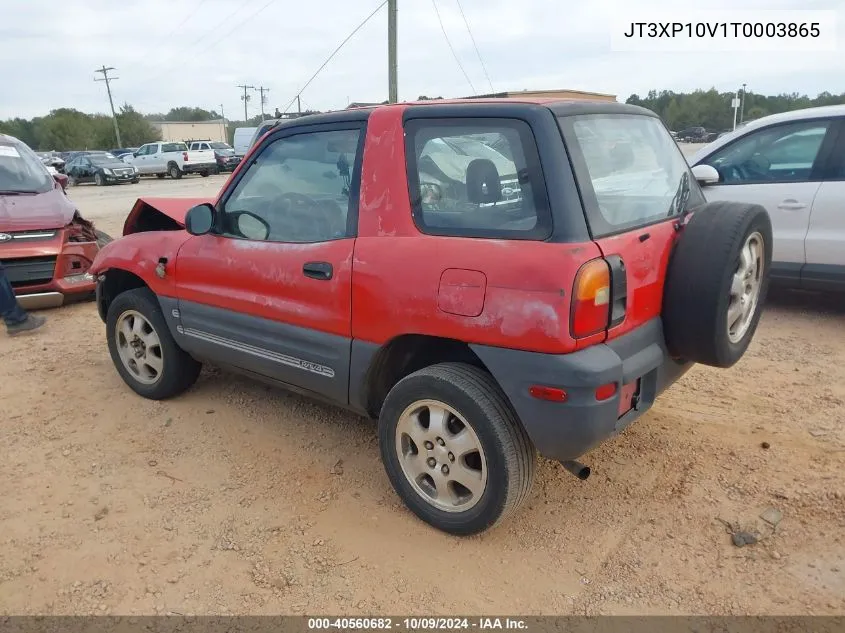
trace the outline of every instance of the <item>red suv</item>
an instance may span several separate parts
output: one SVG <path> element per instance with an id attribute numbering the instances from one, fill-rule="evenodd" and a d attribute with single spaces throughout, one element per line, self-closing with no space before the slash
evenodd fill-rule
<path id="1" fill-rule="evenodd" d="M 203 362 L 226 367 L 345 407 L 378 420 L 382 460 L 393 487 L 415 514 L 437 528 L 456 534 L 474 534 L 490 527 L 525 500 L 532 483 L 536 450 L 584 478 L 590 470 L 574 460 L 629 425 L 651 407 L 657 395 L 697 362 L 726 368 L 742 357 L 756 329 L 766 292 L 772 240 L 769 217 L 762 206 L 706 202 L 680 150 L 658 117 L 646 110 L 624 104 L 575 101 L 475 100 L 392 105 L 311 116 L 279 124 L 258 141 L 214 201 L 139 199 L 126 221 L 123 237 L 102 250 L 94 263 L 99 309 L 113 362 L 125 382 L 143 397 L 158 399 L 179 395 L 196 381 Z"/>

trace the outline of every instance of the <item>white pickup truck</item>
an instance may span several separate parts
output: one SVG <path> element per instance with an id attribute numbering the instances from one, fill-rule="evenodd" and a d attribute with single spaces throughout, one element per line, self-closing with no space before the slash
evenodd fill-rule
<path id="1" fill-rule="evenodd" d="M 141 175 L 155 175 L 162 179 L 167 175 L 174 179 L 179 179 L 186 173 L 198 173 L 204 177 L 217 172 L 217 165 L 214 150 L 188 150 L 186 143 L 176 142 L 154 142 L 143 145 L 133 154 L 124 158 L 125 161 L 135 166 Z"/>

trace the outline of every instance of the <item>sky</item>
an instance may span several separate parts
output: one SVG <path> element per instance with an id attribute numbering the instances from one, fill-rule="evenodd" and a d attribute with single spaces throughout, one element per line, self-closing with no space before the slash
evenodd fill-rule
<path id="1" fill-rule="evenodd" d="M 224 111 L 226 118 L 243 119 L 240 84 L 268 87 L 266 111 L 284 110 L 332 51 L 383 0 L 87 0 L 78 3 L 49 0 L 0 0 L 0 119 L 43 115 L 56 108 L 69 107 L 88 112 L 108 112 L 105 84 L 94 81 L 96 67 L 115 66 L 112 88 L 116 106 L 127 102 L 142 112 L 165 112 L 176 106 L 195 106 Z M 418 95 L 456 97 L 489 92 L 531 89 L 571 89 L 616 94 L 622 102 L 633 92 L 644 96 L 650 89 L 682 91 L 712 88 L 730 92 L 746 82 L 750 91 L 767 94 L 845 92 L 845 0 L 708 0 L 694 4 L 712 21 L 730 19 L 730 10 L 742 9 L 764 16 L 767 9 L 836 10 L 835 51 L 746 51 L 702 50 L 680 53 L 657 41 L 652 51 L 632 52 L 613 50 L 611 34 L 626 20 L 683 20 L 693 4 L 659 0 L 398 0 L 399 100 L 415 99 Z M 339 109 L 354 101 L 380 101 L 388 98 L 387 13 L 383 7 L 342 49 L 301 95 L 303 109 Z M 468 79 L 452 55 L 434 8 L 438 7 L 444 28 Z M 259 113 L 259 94 L 250 90 L 249 116 Z M 460 8 L 472 30 L 468 32 Z"/>

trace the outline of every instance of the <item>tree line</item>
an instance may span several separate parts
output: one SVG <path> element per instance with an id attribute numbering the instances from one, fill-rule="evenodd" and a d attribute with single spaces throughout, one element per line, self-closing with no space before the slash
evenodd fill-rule
<path id="1" fill-rule="evenodd" d="M 725 131 L 733 128 L 734 111 L 730 104 L 736 93 L 720 92 L 714 89 L 685 93 L 651 90 L 644 99 L 633 93 L 625 102 L 644 107 L 656 112 L 671 130 L 679 131 L 691 127 L 703 127 L 710 131 Z M 818 106 L 845 104 L 845 93 L 837 95 L 825 91 L 814 98 L 796 93 L 775 95 L 756 94 L 749 91 L 745 96 L 743 120 L 747 121 L 782 112 Z M 738 111 L 736 120 L 739 124 L 740 116 Z"/>
<path id="2" fill-rule="evenodd" d="M 0 132 L 15 136 L 34 149 L 42 151 L 57 151 L 116 148 L 117 144 L 111 117 L 103 114 L 87 114 L 71 108 L 58 108 L 45 116 L 29 119 L 17 118 L 0 121 Z M 700 126 L 710 131 L 730 130 L 733 125 L 733 110 L 730 103 L 735 94 L 710 89 L 684 93 L 652 90 L 643 98 L 633 93 L 625 102 L 647 108 L 660 115 L 670 129 L 678 131 L 689 127 Z M 127 103 L 119 109 L 117 117 L 122 143 L 126 147 L 135 147 L 145 143 L 160 140 L 160 133 L 153 121 L 209 121 L 223 118 L 217 111 L 187 106 L 176 107 L 165 113 L 142 114 Z M 748 92 L 745 96 L 744 117 L 746 121 L 781 112 L 817 106 L 845 104 L 845 93 L 837 95 L 825 91 L 813 98 L 798 94 L 764 95 Z M 235 128 L 240 127 L 257 127 L 261 121 L 261 114 L 244 121 L 227 119 L 228 141 L 232 145 Z M 419 96 L 418 100 L 437 99 L 443 98 Z M 302 114 L 311 114 L 317 111 L 307 111 Z"/>

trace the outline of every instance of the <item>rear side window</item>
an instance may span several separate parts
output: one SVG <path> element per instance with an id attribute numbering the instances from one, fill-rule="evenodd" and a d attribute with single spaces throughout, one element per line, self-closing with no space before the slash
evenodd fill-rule
<path id="1" fill-rule="evenodd" d="M 417 226 L 423 233 L 451 236 L 520 239 L 544 239 L 551 234 L 551 216 L 536 144 L 528 123 L 514 119 L 415 119 L 406 123 L 406 152 L 410 197 Z"/>
<path id="2" fill-rule="evenodd" d="M 559 120 L 575 170 L 594 238 L 654 223 L 678 214 L 682 209 L 683 193 L 688 186 L 687 206 L 694 207 L 705 202 L 699 187 L 691 175 L 687 162 L 677 145 L 658 118 L 641 115 L 596 114 L 563 117 Z"/>

